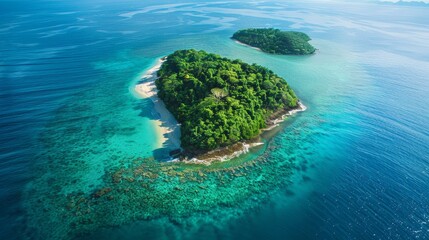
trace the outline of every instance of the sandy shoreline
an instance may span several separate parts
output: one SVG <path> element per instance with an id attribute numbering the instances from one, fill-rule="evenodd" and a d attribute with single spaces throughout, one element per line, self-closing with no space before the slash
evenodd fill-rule
<path id="1" fill-rule="evenodd" d="M 180 148 L 180 126 L 177 121 L 174 117 L 167 109 L 163 101 L 157 97 L 157 89 L 155 83 L 156 78 L 157 80 L 157 72 L 165 60 L 166 59 L 158 59 L 155 65 L 143 74 L 140 80 L 134 89 L 137 94 L 143 98 L 150 98 L 154 104 L 155 111 L 159 114 L 159 119 L 154 120 L 154 126 L 158 135 L 157 147 L 162 148 L 166 148 L 175 149 Z"/>
<path id="2" fill-rule="evenodd" d="M 143 74 L 140 80 L 133 90 L 142 98 L 150 98 L 154 104 L 154 108 L 159 117 L 159 119 L 154 120 L 154 126 L 158 136 L 157 147 L 173 149 L 181 148 L 180 135 L 180 125 L 171 113 L 167 109 L 164 103 L 157 95 L 157 89 L 154 81 L 157 79 L 157 72 L 165 60 L 166 59 L 158 59 L 155 65 Z M 250 148 L 264 144 L 260 142 L 240 142 L 231 146 L 214 150 L 193 158 L 189 159 L 186 158 L 180 161 L 187 163 L 208 164 L 214 161 L 226 161 L 239 156 L 248 152 Z M 287 117 L 307 109 L 301 102 L 298 102 L 298 108 L 288 111 L 279 118 L 272 120 L 267 128 L 260 130 L 263 131 L 269 131 L 278 126 Z M 179 159 L 175 159 L 172 161 L 179 161 Z"/>
<path id="3" fill-rule="evenodd" d="M 233 39 L 235 42 L 241 45 L 252 48 L 259 51 L 262 51 L 260 48 L 254 47 L 250 45 L 243 43 L 237 40 Z"/>

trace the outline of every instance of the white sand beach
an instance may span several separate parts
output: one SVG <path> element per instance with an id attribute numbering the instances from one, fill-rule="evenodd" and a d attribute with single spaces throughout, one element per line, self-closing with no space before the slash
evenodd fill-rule
<path id="1" fill-rule="evenodd" d="M 260 48 L 251 46 L 251 45 L 246 44 L 239 41 L 238 40 L 234 40 L 235 42 L 241 45 L 252 48 L 259 51 L 262 51 Z"/>
<path id="2" fill-rule="evenodd" d="M 180 148 L 180 126 L 177 121 L 174 117 L 167 109 L 164 103 L 157 95 L 157 89 L 155 83 L 156 78 L 157 80 L 157 72 L 160 68 L 165 59 L 159 59 L 155 65 L 143 74 L 139 83 L 135 87 L 136 93 L 143 98 L 150 98 L 154 104 L 154 109 L 159 115 L 159 119 L 153 121 L 158 134 L 158 138 L 157 147 L 162 148 L 164 147 L 174 149 Z"/>

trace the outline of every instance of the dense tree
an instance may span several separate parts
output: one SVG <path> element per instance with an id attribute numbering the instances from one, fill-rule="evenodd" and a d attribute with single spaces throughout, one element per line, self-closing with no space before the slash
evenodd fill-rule
<path id="1" fill-rule="evenodd" d="M 202 51 L 190 50 L 179 50 L 168 56 L 158 73 L 158 78 L 156 82 L 159 97 L 164 101 L 167 107 L 181 124 L 181 139 L 183 148 L 190 150 L 207 150 L 232 144 L 244 139 L 250 139 L 258 135 L 261 128 L 265 127 L 267 118 L 274 112 L 281 109 L 288 109 L 296 107 L 298 100 L 293 91 L 284 80 L 269 70 L 256 64 L 250 65 L 239 60 L 232 60 Z"/>
<path id="2" fill-rule="evenodd" d="M 248 45 L 259 48 L 263 51 L 270 53 L 281 54 L 288 54 L 299 55 L 310 54 L 314 53 L 316 49 L 307 42 L 311 40 L 309 36 L 304 33 L 300 32 L 288 31 L 282 31 L 278 29 L 269 28 L 263 29 L 257 29 L 251 28 L 247 29 L 240 30 L 233 34 L 232 38 Z"/>

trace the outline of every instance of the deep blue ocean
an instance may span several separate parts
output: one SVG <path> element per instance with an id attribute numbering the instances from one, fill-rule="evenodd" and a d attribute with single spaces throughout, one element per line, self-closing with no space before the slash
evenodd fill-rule
<path id="1" fill-rule="evenodd" d="M 383 2 L 293 1 L 164 1 L 110 0 L 106 1 L 0 0 L 0 239 L 382 239 L 429 239 L 429 7 L 425 4 L 396 4 Z M 138 201 L 121 200 L 106 207 L 88 205 L 88 214 L 96 214 L 89 221 L 74 223 L 80 213 L 66 214 L 69 208 L 60 201 L 77 196 L 89 196 L 106 183 L 106 174 L 121 164 L 127 166 L 132 158 L 157 156 L 156 134 L 153 128 L 153 104 L 148 100 L 136 98 L 133 89 L 140 76 L 160 58 L 177 49 L 199 49 L 265 66 L 287 80 L 308 109 L 288 119 L 263 149 L 255 150 L 240 160 L 263 157 L 265 162 L 276 164 L 272 174 L 265 172 L 255 180 L 270 179 L 254 197 L 232 197 L 221 195 L 207 195 L 217 210 L 203 210 L 175 219 L 172 212 L 163 212 L 152 218 L 141 218 L 131 210 Z M 268 27 L 307 32 L 318 51 L 314 56 L 282 56 L 266 54 L 234 42 L 229 38 L 236 30 L 250 27 Z M 218 205 L 222 199 L 231 199 L 232 205 Z M 237 196 L 244 187 L 229 190 Z M 161 192 L 169 183 L 159 183 Z"/>

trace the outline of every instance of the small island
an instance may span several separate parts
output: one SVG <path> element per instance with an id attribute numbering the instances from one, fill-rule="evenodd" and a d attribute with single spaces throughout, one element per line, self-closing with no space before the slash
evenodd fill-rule
<path id="1" fill-rule="evenodd" d="M 281 117 L 290 111 L 301 107 L 298 99 L 285 80 L 266 68 L 255 64 L 250 65 L 239 60 L 231 60 L 218 55 L 196 50 L 179 50 L 168 56 L 157 73 L 158 77 L 155 82 L 158 96 L 181 125 L 181 147 L 188 153 L 200 153 L 234 144 L 244 140 L 248 140 L 256 137 L 260 134 L 262 129 L 272 125 L 274 119 Z"/>
<path id="2" fill-rule="evenodd" d="M 255 47 L 263 51 L 268 53 L 279 54 L 302 55 L 312 54 L 317 50 L 312 45 L 307 42 L 312 39 L 306 34 L 301 32 L 289 31 L 282 31 L 278 29 L 268 28 L 263 29 L 253 28 L 248 28 L 250 29 L 245 29 L 235 32 L 231 38 L 239 42 L 250 46 Z"/>

